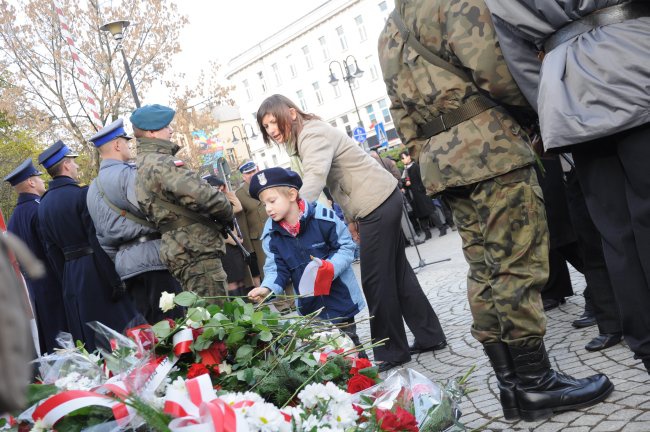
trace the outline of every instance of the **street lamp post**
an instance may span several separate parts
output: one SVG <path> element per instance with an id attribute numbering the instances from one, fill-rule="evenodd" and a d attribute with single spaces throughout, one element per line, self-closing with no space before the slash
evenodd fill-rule
<path id="1" fill-rule="evenodd" d="M 332 69 L 332 65 L 335 64 L 339 67 L 343 80 L 348 83 L 349 88 L 357 115 L 358 119 L 358 126 L 362 127 L 363 126 L 352 85 L 354 79 L 361 78 L 364 72 L 359 67 L 356 59 L 353 55 L 349 55 L 344 59 L 342 63 L 334 59 L 329 65 L 330 78 L 329 83 L 333 86 L 337 86 L 339 81 Z M 352 72 L 352 63 L 354 63 L 354 72 Z M 366 143 L 364 141 L 364 147 L 367 147 Z"/>
<path id="2" fill-rule="evenodd" d="M 138 109 L 141 106 L 133 79 L 128 61 L 124 52 L 122 42 L 124 29 L 131 23 L 128 21 L 122 20 L 108 23 L 100 27 L 101 32 L 102 31 L 110 32 L 113 36 L 117 44 L 116 48 L 121 52 L 125 69 L 135 104 Z"/>
<path id="3" fill-rule="evenodd" d="M 243 140 L 246 147 L 249 158 L 252 158 L 250 147 L 248 143 L 248 139 L 254 139 L 258 136 L 255 132 L 253 126 L 248 123 L 243 125 L 244 132 L 242 132 L 241 128 L 236 125 L 232 127 L 232 133 L 233 137 L 232 139 L 233 145 L 236 145 L 239 141 L 235 133 L 236 129 L 239 133 L 239 137 Z M 246 126 L 249 126 L 251 131 L 251 135 L 249 136 L 247 131 Z"/>

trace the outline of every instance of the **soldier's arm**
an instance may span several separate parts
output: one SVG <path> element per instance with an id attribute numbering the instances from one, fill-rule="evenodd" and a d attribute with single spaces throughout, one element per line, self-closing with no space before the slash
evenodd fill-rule
<path id="1" fill-rule="evenodd" d="M 216 190 L 208 183 L 192 171 L 183 167 L 176 167 L 172 159 L 168 158 L 162 168 L 163 172 L 160 177 L 163 190 L 169 194 L 173 195 L 178 204 L 186 207 L 190 210 L 197 212 L 221 221 L 231 221 L 233 216 L 232 207 L 226 195 Z"/>
<path id="2" fill-rule="evenodd" d="M 502 53 L 492 21 L 490 13 L 482 0 L 453 0 L 448 4 L 447 23 L 447 36 L 450 49 L 464 67 L 470 71 L 476 84 L 483 90 L 487 92 L 495 99 L 506 104 L 516 106 L 529 106 L 512 76 Z"/>

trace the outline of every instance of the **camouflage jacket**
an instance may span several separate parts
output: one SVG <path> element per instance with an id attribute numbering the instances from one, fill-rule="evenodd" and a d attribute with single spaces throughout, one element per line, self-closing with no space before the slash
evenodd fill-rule
<path id="1" fill-rule="evenodd" d="M 533 162 L 534 157 L 526 135 L 515 120 L 500 106 L 489 109 L 462 123 L 428 139 L 418 137 L 418 126 L 429 122 L 439 115 L 449 112 L 479 95 L 478 85 L 483 93 L 503 104 L 527 107 L 527 103 L 509 72 L 499 47 L 489 13 L 483 0 L 411 0 L 396 2 L 396 7 L 407 27 L 422 44 L 435 54 L 470 73 L 476 85 L 426 61 L 413 49 L 405 44 L 392 17 L 388 19 L 379 39 L 379 57 L 384 79 L 391 102 L 391 112 L 400 137 L 415 159 L 419 160 L 427 193 L 431 195 L 451 187 L 471 184 L 500 175 Z"/>
<path id="2" fill-rule="evenodd" d="M 217 221 L 231 221 L 233 216 L 231 204 L 223 193 L 217 191 L 198 175 L 189 169 L 174 157 L 179 148 L 176 144 L 166 140 L 146 138 L 138 138 L 137 143 L 137 164 L 136 194 L 141 210 L 159 227 L 179 219 L 179 215 L 155 202 L 154 198 L 166 201 L 181 206 Z M 223 236 L 212 229 L 200 223 L 193 223 L 163 234 L 160 250 L 161 259 L 173 273 L 177 270 L 197 261 L 218 257 L 225 252 L 225 244 Z"/>

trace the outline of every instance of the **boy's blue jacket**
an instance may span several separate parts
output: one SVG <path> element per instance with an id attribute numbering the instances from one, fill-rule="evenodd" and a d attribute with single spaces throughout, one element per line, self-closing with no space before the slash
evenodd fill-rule
<path id="1" fill-rule="evenodd" d="M 300 313 L 305 315 L 324 307 L 320 315 L 321 318 L 335 321 L 339 318 L 351 318 L 365 307 L 365 302 L 351 266 L 354 256 L 355 245 L 346 226 L 331 210 L 316 202 L 306 204 L 305 211 L 300 223 L 300 231 L 297 237 L 292 236 L 276 222 L 269 218 L 266 223 L 262 236 L 263 247 L 266 254 L 266 260 L 264 268 L 264 280 L 261 285 L 270 289 L 277 294 L 281 294 L 288 283 L 292 282 L 296 291 L 305 268 L 310 261 L 310 255 L 330 261 L 334 268 L 334 278 L 329 296 L 300 297 L 297 302 Z"/>

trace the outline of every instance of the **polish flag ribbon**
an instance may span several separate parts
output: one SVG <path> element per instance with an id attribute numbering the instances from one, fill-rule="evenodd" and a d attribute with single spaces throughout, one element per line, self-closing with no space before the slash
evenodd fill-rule
<path id="1" fill-rule="evenodd" d="M 191 352 L 190 347 L 193 341 L 193 334 L 191 329 L 187 328 L 183 328 L 183 329 L 174 334 L 172 339 L 173 345 L 173 351 L 176 356 L 179 356 L 185 353 Z"/>

